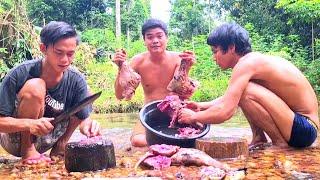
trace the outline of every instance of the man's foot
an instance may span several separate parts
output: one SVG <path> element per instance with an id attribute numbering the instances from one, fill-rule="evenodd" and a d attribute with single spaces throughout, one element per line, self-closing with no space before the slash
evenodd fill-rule
<path id="1" fill-rule="evenodd" d="M 268 141 L 265 134 L 264 133 L 261 129 L 252 129 L 253 136 L 252 139 L 251 144 L 250 142 L 248 149 L 249 147 L 249 151 L 265 149 L 265 147 L 268 147 Z M 269 146 L 271 146 L 270 144 Z"/>
<path id="2" fill-rule="evenodd" d="M 23 157 L 22 162 L 24 164 L 30 165 L 44 163 L 51 163 L 52 161 L 50 157 L 48 157 L 44 154 L 39 154 L 37 155 L 36 155 L 28 157 Z"/>
<path id="3" fill-rule="evenodd" d="M 248 148 L 250 152 L 251 151 L 258 150 L 263 150 L 267 148 L 268 147 L 272 146 L 272 143 L 264 142 L 257 142 L 249 144 Z"/>
<path id="4" fill-rule="evenodd" d="M 66 143 L 61 143 L 63 142 L 58 141 L 52 148 L 50 152 L 50 157 L 64 157 L 64 155 Z"/>
<path id="5" fill-rule="evenodd" d="M 289 148 L 289 146 L 287 142 L 283 141 L 278 141 L 276 142 L 272 142 L 273 148 L 277 149 L 281 148 L 279 149 L 288 148 Z"/>

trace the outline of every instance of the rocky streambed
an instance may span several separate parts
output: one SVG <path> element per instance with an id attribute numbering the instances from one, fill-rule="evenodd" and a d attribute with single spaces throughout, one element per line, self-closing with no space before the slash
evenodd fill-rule
<path id="1" fill-rule="evenodd" d="M 147 148 L 131 148 L 129 139 L 131 134 L 131 129 L 123 128 L 104 129 L 102 134 L 114 143 L 117 164 L 115 168 L 92 172 L 73 172 L 69 173 L 65 170 L 63 159 L 56 158 L 52 165 L 44 164 L 28 166 L 20 164 L 20 159 L 2 152 L 0 159 L 0 179 L 70 179 L 93 178 L 98 178 L 109 179 L 107 178 L 142 177 L 148 179 L 155 179 L 153 177 L 160 177 L 163 179 L 200 179 L 200 167 L 191 166 L 187 167 L 183 166 L 174 166 L 161 170 L 151 170 L 140 168 L 134 169 L 135 164 L 139 159 L 147 150 Z M 235 159 L 221 160 L 223 162 L 234 168 L 247 168 L 247 173 L 244 179 L 266 179 L 270 178 L 285 179 L 320 179 L 320 173 L 318 169 L 320 166 L 320 148 L 317 141 L 313 146 L 305 149 L 283 149 L 269 148 L 262 150 L 257 150 L 250 152 L 248 157 L 243 157 Z M 210 132 L 205 137 L 217 136 L 222 137 L 240 137 L 245 138 L 250 142 L 251 134 L 249 128 L 212 127 Z M 72 136 L 71 141 L 77 141 L 84 138 L 78 131 Z"/>

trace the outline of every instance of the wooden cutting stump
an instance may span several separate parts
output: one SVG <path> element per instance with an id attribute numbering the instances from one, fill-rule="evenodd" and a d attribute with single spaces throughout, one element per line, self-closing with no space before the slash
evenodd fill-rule
<path id="1" fill-rule="evenodd" d="M 65 151 L 65 166 L 67 171 L 70 172 L 95 171 L 109 168 L 116 166 L 116 162 L 114 148 L 113 144 L 110 140 L 102 139 L 97 139 L 92 138 L 87 141 L 73 142 L 67 144 Z"/>
<path id="2" fill-rule="evenodd" d="M 196 148 L 202 151 L 203 151 L 209 155 L 213 158 L 221 159 L 224 158 L 236 158 L 240 156 L 247 156 L 248 154 L 248 147 L 247 140 L 242 138 L 228 137 L 213 137 L 209 138 L 204 138 L 196 139 Z"/>

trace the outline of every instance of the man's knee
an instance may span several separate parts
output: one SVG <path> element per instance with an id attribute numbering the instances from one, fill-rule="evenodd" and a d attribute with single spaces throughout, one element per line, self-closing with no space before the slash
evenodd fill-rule
<path id="1" fill-rule="evenodd" d="M 145 134 L 136 134 L 132 135 L 130 139 L 131 143 L 132 146 L 137 147 L 143 147 L 147 146 L 146 138 Z"/>
<path id="2" fill-rule="evenodd" d="M 259 92 L 259 85 L 255 84 L 257 83 L 249 82 L 247 87 L 246 88 L 243 92 L 239 103 L 240 107 L 245 105 L 246 103 L 251 102 L 256 99 L 257 95 L 256 97 L 258 90 Z"/>
<path id="3" fill-rule="evenodd" d="M 27 81 L 26 82 L 21 89 L 18 94 L 19 99 L 30 100 L 36 101 L 41 103 L 45 101 L 44 100 L 46 93 L 46 86 L 45 81 L 39 78 L 35 78 Z"/>

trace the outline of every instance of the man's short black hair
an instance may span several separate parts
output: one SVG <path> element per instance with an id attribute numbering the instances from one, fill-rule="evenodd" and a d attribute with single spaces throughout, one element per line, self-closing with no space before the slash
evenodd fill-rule
<path id="1" fill-rule="evenodd" d="M 77 46 L 79 43 L 79 38 L 76 31 L 72 26 L 65 22 L 59 21 L 51 21 L 45 26 L 43 28 L 40 33 L 41 42 L 46 46 L 50 45 L 54 45 L 55 43 L 61 39 L 76 37 Z"/>
<path id="2" fill-rule="evenodd" d="M 228 49 L 230 45 L 234 45 L 235 47 L 235 51 L 240 55 L 244 55 L 252 51 L 251 49 L 251 45 L 249 37 L 249 33 L 242 27 L 236 23 L 227 23 L 218 27 L 211 33 L 207 39 L 207 44 L 216 47 L 220 46 L 225 53 Z"/>
<path id="3" fill-rule="evenodd" d="M 164 32 L 166 35 L 166 36 L 168 35 L 167 24 L 162 21 L 158 19 L 152 18 L 147 20 L 146 20 L 143 25 L 142 28 L 142 34 L 144 39 L 145 35 L 145 34 L 147 30 L 157 28 L 161 28 Z"/>

